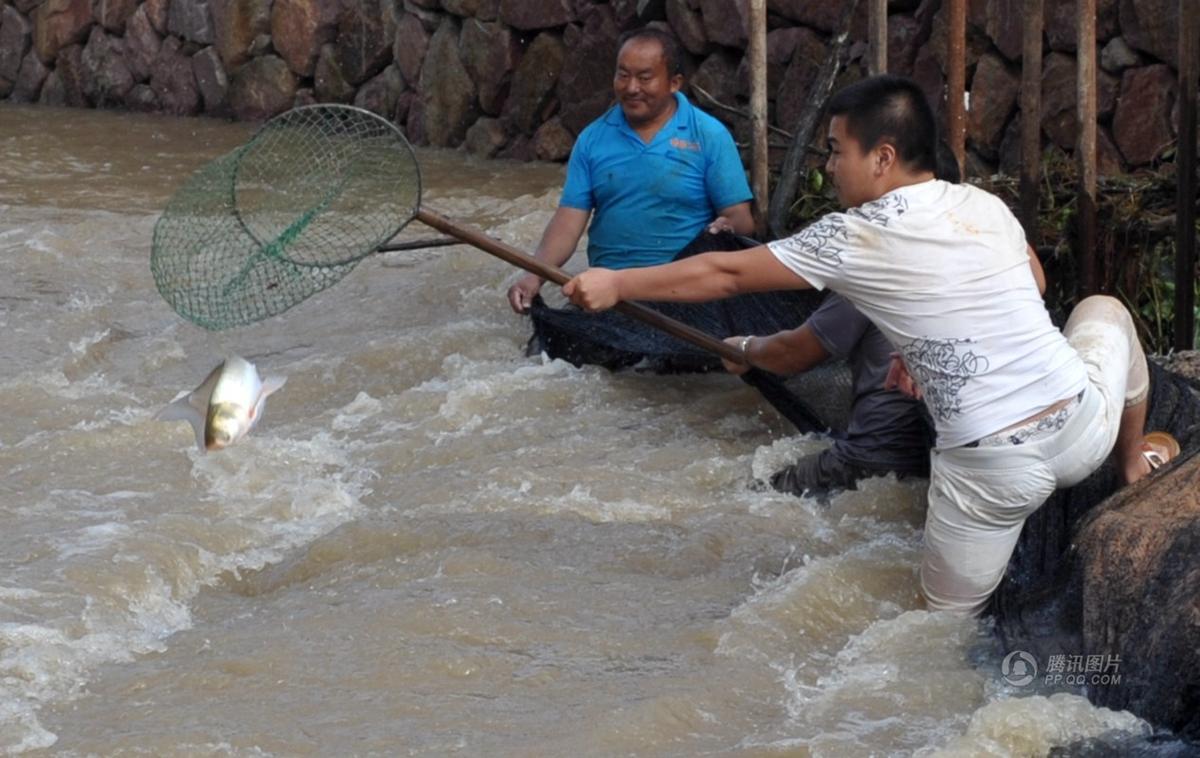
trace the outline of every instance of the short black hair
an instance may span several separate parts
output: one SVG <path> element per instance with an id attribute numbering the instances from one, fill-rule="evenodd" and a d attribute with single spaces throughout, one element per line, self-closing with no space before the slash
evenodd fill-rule
<path id="1" fill-rule="evenodd" d="M 902 163 L 918 171 L 937 172 L 937 130 L 933 112 L 921 88 L 912 80 L 904 77 L 884 74 L 866 78 L 848 86 L 836 93 L 829 102 L 828 111 L 831 116 L 845 116 L 847 132 L 858 141 L 864 151 L 871 150 L 884 141 L 892 143 Z"/>
<path id="2" fill-rule="evenodd" d="M 626 43 L 633 40 L 652 40 L 659 42 L 665 61 L 668 75 L 672 77 L 683 74 L 683 57 L 679 43 L 674 36 L 660 29 L 653 27 L 644 27 L 623 32 L 618 39 L 618 51 L 623 48 Z"/>

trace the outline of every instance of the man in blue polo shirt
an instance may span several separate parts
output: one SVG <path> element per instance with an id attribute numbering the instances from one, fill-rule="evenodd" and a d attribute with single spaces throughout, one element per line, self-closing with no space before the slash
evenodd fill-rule
<path id="1" fill-rule="evenodd" d="M 711 116 L 693 107 L 679 90 L 683 83 L 680 48 L 671 36 L 654 28 L 628 31 L 621 39 L 613 87 L 618 103 L 579 134 L 568 165 L 568 175 L 559 206 L 544 233 L 534 256 L 557 267 L 569 260 L 587 227 L 589 265 L 616 268 L 648 266 L 670 261 L 720 215 L 726 218 L 737 233 L 750 234 L 754 226 L 750 206 L 752 195 L 735 145 L 727 129 Z M 528 273 L 508 290 L 509 305 L 518 313 L 527 313 L 544 280 Z"/>

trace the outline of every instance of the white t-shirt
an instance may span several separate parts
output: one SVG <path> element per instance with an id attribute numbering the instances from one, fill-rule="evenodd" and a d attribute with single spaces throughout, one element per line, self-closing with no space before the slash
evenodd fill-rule
<path id="1" fill-rule="evenodd" d="M 830 288 L 846 297 L 874 322 L 905 359 L 934 420 L 940 448 L 966 444 L 1017 423 L 1056 402 L 1079 393 L 1086 384 L 1086 370 L 1080 358 L 1051 322 L 1030 268 L 1023 228 L 1000 199 L 973 186 L 933 180 L 895 190 L 876 200 L 842 213 L 829 214 L 790 238 L 770 243 L 771 252 L 786 266 L 818 289 Z"/>

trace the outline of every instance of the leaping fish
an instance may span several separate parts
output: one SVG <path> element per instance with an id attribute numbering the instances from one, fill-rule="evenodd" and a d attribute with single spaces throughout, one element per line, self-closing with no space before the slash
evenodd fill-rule
<path id="1" fill-rule="evenodd" d="M 261 418 L 266 398 L 284 385 L 286 377 L 269 376 L 262 380 L 253 364 L 234 354 L 215 367 L 199 387 L 189 393 L 182 392 L 155 416 L 160 420 L 187 420 L 195 430 L 197 445 L 201 451 L 222 449 L 236 442 L 247 434 Z"/>

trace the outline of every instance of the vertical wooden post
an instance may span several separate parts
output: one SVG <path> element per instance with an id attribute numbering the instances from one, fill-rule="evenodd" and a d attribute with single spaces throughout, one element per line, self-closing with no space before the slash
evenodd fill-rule
<path id="1" fill-rule="evenodd" d="M 1097 207 L 1096 198 L 1097 174 L 1096 170 L 1097 118 L 1095 29 L 1096 25 L 1096 0 L 1078 0 L 1077 75 L 1077 109 L 1078 137 L 1076 146 L 1079 180 L 1077 195 L 1077 257 L 1080 264 L 1080 295 L 1085 296 L 1099 292 L 1096 222 Z"/>
<path id="2" fill-rule="evenodd" d="M 1177 247 L 1175 273 L 1175 306 L 1174 347 L 1179 350 L 1194 349 L 1195 319 L 1196 234 L 1195 229 L 1196 181 L 1196 146 L 1197 132 L 1196 99 L 1198 80 L 1198 37 L 1200 25 L 1197 15 L 1200 10 L 1197 0 L 1179 0 L 1179 106 L 1178 145 L 1176 157 L 1177 197 Z"/>
<path id="3" fill-rule="evenodd" d="M 965 57 L 966 31 L 966 0 L 950 0 L 949 11 L 947 88 L 947 107 L 948 141 L 959 167 L 960 173 L 965 180 Z"/>
<path id="4" fill-rule="evenodd" d="M 869 17 L 868 26 L 869 48 L 868 71 L 870 75 L 886 73 L 888 52 L 887 47 L 888 29 L 887 24 L 888 0 L 869 0 Z"/>
<path id="5" fill-rule="evenodd" d="M 1020 209 L 1022 222 L 1028 242 L 1036 248 L 1041 175 L 1041 88 L 1043 49 L 1043 20 L 1044 0 L 1024 0 L 1022 75 L 1020 99 L 1021 127 Z"/>
<path id="6" fill-rule="evenodd" d="M 768 191 L 768 97 L 766 36 L 767 32 L 766 0 L 749 0 L 749 40 L 748 51 L 751 75 L 751 92 L 750 101 L 752 136 L 752 156 L 751 177 L 752 191 L 755 197 L 754 212 L 756 235 L 761 239 L 765 237 L 769 204 Z"/>

